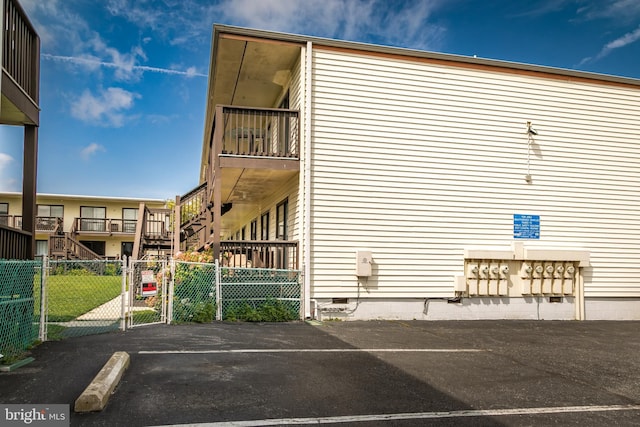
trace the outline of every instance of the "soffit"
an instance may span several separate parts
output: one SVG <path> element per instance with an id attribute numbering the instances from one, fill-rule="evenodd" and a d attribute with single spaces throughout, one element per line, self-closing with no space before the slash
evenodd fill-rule
<path id="1" fill-rule="evenodd" d="M 282 81 L 279 76 L 290 71 L 300 56 L 300 47 L 292 44 L 282 44 L 252 39 L 242 39 L 221 37 L 218 42 L 214 66 L 215 72 L 213 90 L 210 97 L 210 106 L 221 105 L 233 105 L 255 107 L 274 107 L 283 90 Z"/>

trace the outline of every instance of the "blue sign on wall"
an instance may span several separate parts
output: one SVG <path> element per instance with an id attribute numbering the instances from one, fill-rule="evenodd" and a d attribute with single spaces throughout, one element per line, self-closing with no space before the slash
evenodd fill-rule
<path id="1" fill-rule="evenodd" d="M 514 239 L 540 239 L 540 215 L 533 215 L 513 214 L 513 229 Z"/>

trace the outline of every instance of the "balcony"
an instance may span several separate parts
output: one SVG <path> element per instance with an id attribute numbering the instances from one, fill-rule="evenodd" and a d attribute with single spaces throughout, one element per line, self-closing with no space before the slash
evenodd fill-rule
<path id="1" fill-rule="evenodd" d="M 297 270 L 299 265 L 298 246 L 298 241 L 222 241 L 220 261 L 222 266 L 229 267 L 254 268 L 287 269 L 293 269 Z"/>
<path id="2" fill-rule="evenodd" d="M 209 184 L 207 200 L 211 201 L 214 208 L 213 227 L 216 231 L 215 235 L 227 235 L 235 229 L 242 226 L 247 217 L 256 212 L 267 194 L 264 189 L 278 189 L 299 174 L 300 166 L 300 137 L 299 114 L 298 110 L 221 106 L 217 106 L 213 122 L 212 139 L 209 152 L 209 159 L 205 175 Z M 217 252 L 217 242 L 214 242 L 214 252 Z"/>
<path id="3" fill-rule="evenodd" d="M 26 124 L 39 125 L 39 73 L 40 43 L 38 35 L 18 2 L 14 0 L 5 0 L 2 15 L 4 26 L 1 50 L 2 58 L 2 80 L 1 84 L 2 94 L 0 122 L 6 124 L 22 125 Z"/>
<path id="4" fill-rule="evenodd" d="M 17 231 L 16 227 L 3 229 L 0 244 L 0 258 L 24 257 L 29 259 L 34 257 L 36 224 L 36 175 L 39 116 L 40 39 L 24 11 L 17 0 L 0 1 L 1 24 L 2 34 L 0 38 L 0 86 L 1 90 L 0 105 L 0 125 L 11 125 L 24 126 L 23 151 L 22 198 L 22 212 L 25 217 L 21 225 L 22 231 Z M 13 250 L 13 245 L 19 245 L 20 249 Z"/>
<path id="5" fill-rule="evenodd" d="M 31 248 L 32 234 L 14 228 L 10 228 L 0 224 L 0 259 L 29 259 L 32 257 L 31 253 Z"/>
<path id="6" fill-rule="evenodd" d="M 206 176 L 212 178 L 215 173 L 215 167 L 225 168 L 292 170 L 299 170 L 299 114 L 298 110 L 280 109 L 266 109 L 246 107 L 217 106 L 213 124 L 213 139 L 209 149 L 209 159 Z M 207 179 L 211 183 L 212 179 Z"/>
<path id="7" fill-rule="evenodd" d="M 45 217 L 37 216 L 35 224 L 37 233 L 59 233 L 63 231 L 63 219 L 58 217 Z M 22 223 L 23 219 L 21 215 L 0 215 L 0 224 L 9 227 L 17 229 L 22 229 Z"/>
<path id="8" fill-rule="evenodd" d="M 75 218 L 72 228 L 72 234 L 79 234 L 112 235 L 134 235 L 136 231 L 137 220 L 130 220 L 110 218 L 99 219 L 95 218 Z"/>
<path id="9" fill-rule="evenodd" d="M 298 110 L 226 106 L 218 105 L 216 109 L 210 133 L 212 137 L 209 145 L 204 147 L 203 158 L 209 160 L 202 163 L 201 177 L 205 179 L 199 186 L 176 200 L 179 211 L 175 226 L 181 230 L 180 241 L 176 241 L 175 248 L 182 250 L 202 249 L 205 244 L 213 244 L 214 256 L 220 257 L 222 253 L 220 238 L 247 221 L 247 217 L 256 212 L 267 194 L 264 189 L 278 189 L 299 174 L 300 143 L 299 114 Z M 274 247 L 262 253 L 260 263 L 273 268 L 284 267 L 297 258 L 297 243 L 288 246 L 281 241 L 256 243 L 252 241 L 239 246 L 237 242 L 226 242 L 226 252 L 232 253 L 239 264 L 249 264 L 255 254 L 267 247 Z"/>

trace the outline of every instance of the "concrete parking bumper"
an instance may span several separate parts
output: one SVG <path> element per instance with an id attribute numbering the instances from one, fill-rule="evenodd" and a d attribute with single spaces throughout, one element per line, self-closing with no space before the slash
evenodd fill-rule
<path id="1" fill-rule="evenodd" d="M 129 354 L 125 352 L 115 352 L 107 362 L 89 385 L 75 401 L 74 412 L 92 412 L 101 411 L 106 405 L 110 397 L 130 362 Z"/>

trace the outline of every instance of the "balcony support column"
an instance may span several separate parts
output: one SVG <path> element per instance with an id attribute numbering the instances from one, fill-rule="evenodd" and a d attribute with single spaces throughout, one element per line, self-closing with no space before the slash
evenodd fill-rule
<path id="1" fill-rule="evenodd" d="M 35 222 L 36 212 L 36 199 L 37 167 L 38 139 L 38 126 L 26 125 L 24 128 L 24 143 L 23 166 L 23 186 L 22 190 L 23 194 L 22 203 L 22 230 L 32 234 L 27 250 L 28 256 L 33 259 L 35 252 L 35 242 L 36 226 Z"/>
<path id="2" fill-rule="evenodd" d="M 222 188 L 220 164 L 220 155 L 222 151 L 222 144 L 223 130 L 221 125 L 217 125 L 214 130 L 211 150 L 212 154 L 211 158 L 213 169 L 213 181 L 208 183 L 213 186 L 213 229 L 206 228 L 206 232 L 209 233 L 206 237 L 207 240 L 212 232 L 213 235 L 213 254 L 214 260 L 220 260 L 220 240 L 221 238 L 220 233 L 222 221 Z M 216 118 L 218 123 L 223 123 L 223 110 L 222 106 L 216 106 Z"/>

